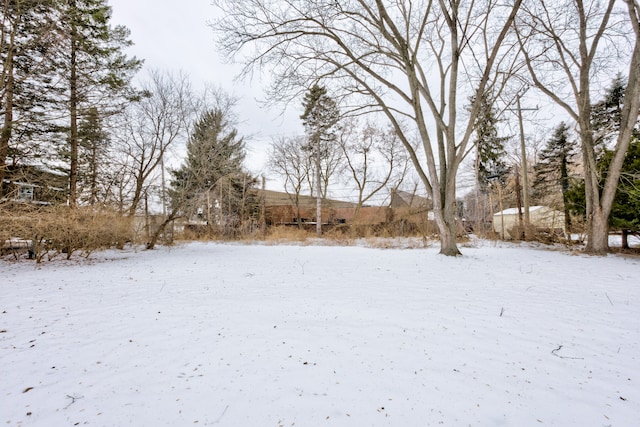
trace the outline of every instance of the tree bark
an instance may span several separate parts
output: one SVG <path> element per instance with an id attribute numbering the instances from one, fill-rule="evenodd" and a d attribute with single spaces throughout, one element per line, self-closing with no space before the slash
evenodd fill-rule
<path id="1" fill-rule="evenodd" d="M 625 249 L 630 249 L 628 241 L 629 230 L 625 229 L 624 229 L 622 230 L 621 231 L 621 240 L 622 248 Z"/>
<path id="2" fill-rule="evenodd" d="M 69 5 L 72 18 L 70 40 L 71 45 L 70 60 L 70 97 L 69 101 L 70 115 L 70 135 L 69 133 L 70 155 L 69 188 L 69 206 L 75 209 L 77 202 L 77 185 L 78 163 L 78 99 L 77 86 L 78 82 L 77 69 L 77 49 L 78 37 L 75 20 L 77 19 L 76 0 L 70 0 Z"/>
<path id="3" fill-rule="evenodd" d="M 7 72 L 4 90 L 5 90 L 5 103 L 4 120 L 1 134 L 0 135 L 0 198 L 4 196 L 2 189 L 7 166 L 6 161 L 8 156 L 9 144 L 12 135 L 13 121 L 13 102 L 14 80 L 13 49 L 13 44 L 11 42 L 5 63 L 6 71 Z"/>
<path id="4" fill-rule="evenodd" d="M 457 246 L 457 222 L 456 218 L 457 210 L 457 205 L 455 199 L 455 178 L 450 176 L 444 188 L 442 200 L 434 204 L 434 216 L 438 227 L 441 247 L 439 253 L 448 256 L 458 256 L 462 254 Z M 444 202 L 444 207 L 439 204 Z"/>
<path id="5" fill-rule="evenodd" d="M 167 225 L 179 217 L 174 213 L 176 212 L 171 212 L 158 227 L 151 236 L 149 240 L 146 245 L 146 249 L 153 250 L 159 239 L 161 235 L 165 232 Z"/>
<path id="6" fill-rule="evenodd" d="M 455 218 L 455 204 L 450 208 L 445 208 L 442 216 L 436 214 L 436 222 L 438 226 L 440 238 L 440 254 L 448 256 L 457 256 L 462 255 L 457 246 L 457 222 Z"/>
<path id="7" fill-rule="evenodd" d="M 604 211 L 599 204 L 594 207 L 590 220 L 589 234 L 586 248 L 586 252 L 595 255 L 603 255 L 609 252 L 608 238 L 609 234 L 608 216 Z"/>

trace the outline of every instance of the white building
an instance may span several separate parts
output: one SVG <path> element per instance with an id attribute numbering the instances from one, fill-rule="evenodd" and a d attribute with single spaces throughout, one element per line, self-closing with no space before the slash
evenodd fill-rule
<path id="1" fill-rule="evenodd" d="M 566 235 L 565 224 L 565 216 L 563 212 L 544 206 L 531 206 L 529 209 L 530 222 L 532 226 L 541 231 L 545 231 L 553 233 L 562 233 Z M 518 238 L 517 234 L 519 223 L 518 208 L 510 208 L 493 214 L 493 230 L 503 238 L 508 239 Z"/>

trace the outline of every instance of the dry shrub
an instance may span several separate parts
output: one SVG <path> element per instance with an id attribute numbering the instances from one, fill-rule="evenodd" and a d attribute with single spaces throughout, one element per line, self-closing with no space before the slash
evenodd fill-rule
<path id="1" fill-rule="evenodd" d="M 375 224 L 343 224 L 332 227 L 326 234 L 339 239 L 349 238 L 351 239 L 384 238 L 407 237 L 420 237 L 428 235 L 422 227 L 410 221 L 402 219 L 393 221 Z"/>
<path id="2" fill-rule="evenodd" d="M 206 241 L 211 240 L 212 232 L 210 228 L 206 225 L 201 225 L 185 224 L 182 229 L 178 234 L 178 238 L 181 240 L 190 241 Z"/>
<path id="3" fill-rule="evenodd" d="M 492 230 L 486 230 L 488 231 L 476 232 L 475 235 L 479 238 L 489 240 L 493 240 L 497 241 L 498 240 L 502 240 L 499 233 Z"/>
<path id="4" fill-rule="evenodd" d="M 323 239 L 327 240 L 333 245 L 348 246 L 353 246 L 356 242 L 356 237 L 353 236 L 350 226 L 346 225 L 339 225 L 330 228 L 325 232 L 323 232 Z"/>
<path id="5" fill-rule="evenodd" d="M 31 254 L 37 262 L 41 262 L 45 256 L 51 259 L 61 254 L 65 254 L 68 260 L 75 252 L 87 257 L 94 251 L 114 247 L 121 247 L 127 242 L 132 241 L 133 237 L 131 221 L 110 210 L 89 208 L 90 207 L 73 209 L 66 206 L 50 206 L 40 207 L 29 205 L 12 205 L 0 210 L 0 220 L 4 225 L 2 230 L 12 236 L 32 241 Z"/>
<path id="6" fill-rule="evenodd" d="M 297 227 L 277 226 L 273 226 L 268 229 L 265 238 L 266 241 L 286 241 L 303 242 L 310 238 L 315 236 L 315 233 Z"/>

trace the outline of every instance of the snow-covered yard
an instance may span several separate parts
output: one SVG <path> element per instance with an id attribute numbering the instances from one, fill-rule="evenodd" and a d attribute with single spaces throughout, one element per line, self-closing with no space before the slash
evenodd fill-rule
<path id="1" fill-rule="evenodd" d="M 640 426 L 640 258 L 592 257 L 526 247 L 480 242 L 464 249 L 464 257 L 450 258 L 437 255 L 437 249 L 377 249 L 362 247 L 241 245 L 196 243 L 144 252 L 104 252 L 87 261 L 54 261 L 35 268 L 33 263 L 0 261 L 0 424 L 12 426 L 175 426 L 198 425 L 245 426 Z"/>

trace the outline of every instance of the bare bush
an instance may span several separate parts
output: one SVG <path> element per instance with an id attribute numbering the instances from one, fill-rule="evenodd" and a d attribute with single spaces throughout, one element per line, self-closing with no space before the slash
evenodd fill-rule
<path id="1" fill-rule="evenodd" d="M 89 257 L 94 251 L 114 247 L 122 247 L 125 243 L 133 240 L 131 221 L 112 211 L 92 208 L 81 208 L 73 209 L 67 206 L 43 207 L 28 205 L 11 205 L 0 208 L 0 220 L 4 225 L 1 237 L 3 242 L 8 238 L 31 240 L 30 255 L 39 263 L 45 258 L 52 259 L 62 254 L 69 260 L 74 253 L 78 253 L 85 257 Z"/>

